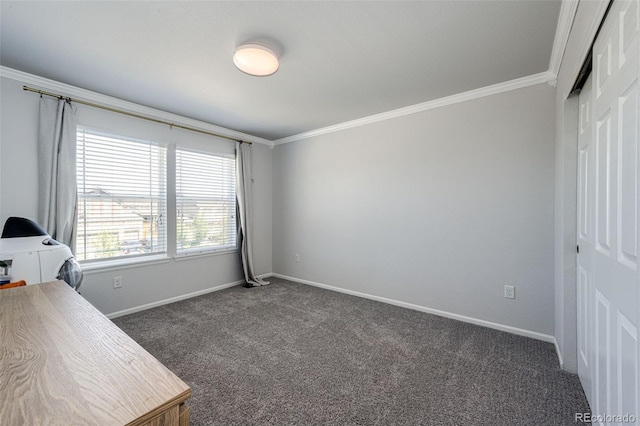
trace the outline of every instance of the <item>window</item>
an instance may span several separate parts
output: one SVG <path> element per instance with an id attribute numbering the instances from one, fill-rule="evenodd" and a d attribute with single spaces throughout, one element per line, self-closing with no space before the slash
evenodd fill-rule
<path id="1" fill-rule="evenodd" d="M 136 140 L 78 128 L 77 137 L 77 163 L 78 207 L 76 257 L 80 260 L 96 260 L 108 258 L 139 256 L 150 254 L 167 253 L 167 243 L 166 206 L 167 202 L 166 179 L 166 147 L 148 141 Z"/>
<path id="2" fill-rule="evenodd" d="M 217 154 L 193 150 L 183 146 L 172 146 L 116 135 L 79 127 L 77 134 L 77 172 L 78 208 L 76 256 L 80 261 L 95 262 L 106 260 L 117 262 L 135 257 L 142 258 L 149 255 L 184 256 L 236 249 L 236 226 L 235 159 L 233 154 Z"/>
<path id="3" fill-rule="evenodd" d="M 181 147 L 176 147 L 176 250 L 178 254 L 206 251 L 230 249 L 236 247 L 236 205 L 235 182 L 235 159 L 191 150 Z"/>

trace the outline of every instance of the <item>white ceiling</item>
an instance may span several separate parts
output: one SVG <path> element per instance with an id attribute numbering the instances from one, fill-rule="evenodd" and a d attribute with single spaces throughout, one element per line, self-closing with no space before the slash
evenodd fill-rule
<path id="1" fill-rule="evenodd" d="M 344 1 L 292 2 L 250 1 L 88 2 L 18 1 L 1 0 L 0 5 L 0 65 L 272 140 L 530 75 L 548 71 L 560 7 L 560 0 L 458 1 Z M 265 43 L 281 55 L 280 71 L 269 77 L 251 77 L 235 69 L 231 56 L 238 45 L 254 41 Z"/>

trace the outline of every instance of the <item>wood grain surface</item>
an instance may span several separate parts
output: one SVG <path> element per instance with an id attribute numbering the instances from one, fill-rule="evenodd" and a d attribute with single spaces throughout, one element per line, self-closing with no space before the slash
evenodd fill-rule
<path id="1" fill-rule="evenodd" d="M 62 281 L 57 281 L 0 291 L 0 412 L 2 425 L 73 425 L 107 425 L 144 424 L 168 410 L 177 413 L 178 405 L 190 397 L 190 387 L 153 357 L 83 298 Z"/>

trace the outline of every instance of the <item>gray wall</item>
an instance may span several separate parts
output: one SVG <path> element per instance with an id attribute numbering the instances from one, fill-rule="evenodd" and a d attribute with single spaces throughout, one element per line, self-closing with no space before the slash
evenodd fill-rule
<path id="1" fill-rule="evenodd" d="M 556 321 L 554 334 L 558 345 L 558 351 L 563 361 L 564 368 L 572 372 L 577 372 L 576 281 L 576 266 L 577 168 L 577 131 L 578 121 L 577 100 L 567 98 L 590 47 L 608 2 L 580 1 L 572 27 L 558 76 L 556 98 L 556 169 L 555 192 L 555 315 Z"/>
<path id="2" fill-rule="evenodd" d="M 87 271 L 81 289 L 82 295 L 104 313 L 112 313 L 239 281 L 242 277 L 238 252 L 226 253 L 139 266 L 110 268 L 97 271 Z M 0 121 L 1 125 L 0 142 L 0 199 L 0 226 L 10 216 L 21 216 L 37 220 L 37 156 L 36 152 L 38 105 L 38 95 L 22 91 L 22 82 L 2 77 L 1 82 Z M 219 139 L 158 124 L 78 105 L 78 120 L 79 124 L 140 138 L 147 138 L 168 143 L 178 143 L 195 148 L 222 153 L 233 153 L 233 143 Z M 271 273 L 272 222 L 271 218 L 272 148 L 259 144 L 253 144 L 254 179 L 254 200 L 256 211 L 254 229 L 254 259 L 257 274 Z M 112 283 L 113 276 L 122 276 L 123 288 L 115 290 Z"/>
<path id="3" fill-rule="evenodd" d="M 543 84 L 274 147 L 273 161 L 273 273 L 514 327 L 550 336 L 554 333 L 553 229 L 554 221 L 554 88 Z M 509 300 L 503 297 L 503 285 L 516 285 L 516 300 Z"/>

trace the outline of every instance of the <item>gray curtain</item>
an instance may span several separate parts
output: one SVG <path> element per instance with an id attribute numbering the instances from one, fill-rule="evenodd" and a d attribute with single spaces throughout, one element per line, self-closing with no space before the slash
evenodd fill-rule
<path id="1" fill-rule="evenodd" d="M 252 218 L 253 203 L 252 192 L 253 179 L 251 161 L 251 145 L 246 143 L 236 143 L 236 188 L 238 215 L 239 219 L 238 234 L 238 241 L 240 245 L 243 269 L 245 280 L 248 286 L 259 286 L 269 284 L 269 283 L 255 276 L 253 261 L 251 231 L 253 223 Z"/>
<path id="2" fill-rule="evenodd" d="M 77 213 L 76 162 L 76 129 L 77 125 L 75 109 L 68 100 L 45 97 L 41 96 L 39 110 L 38 153 L 38 179 L 39 187 L 38 222 L 53 238 L 67 245 L 75 252 L 75 238 L 76 234 L 75 225 Z"/>

